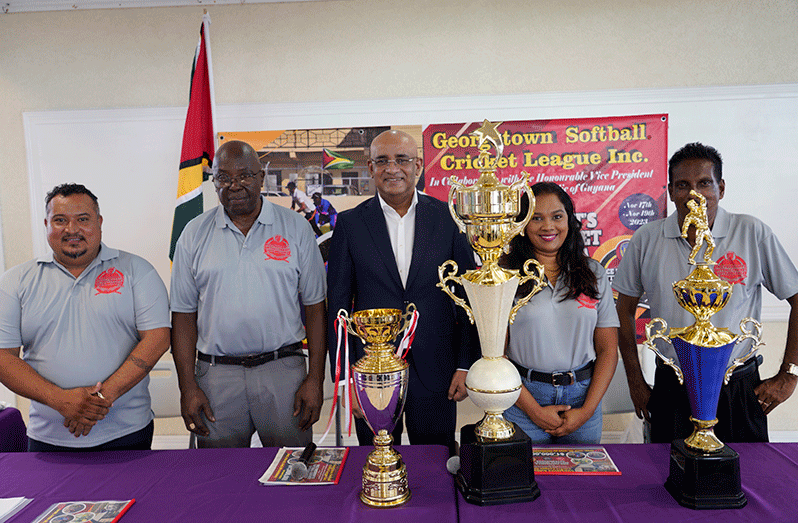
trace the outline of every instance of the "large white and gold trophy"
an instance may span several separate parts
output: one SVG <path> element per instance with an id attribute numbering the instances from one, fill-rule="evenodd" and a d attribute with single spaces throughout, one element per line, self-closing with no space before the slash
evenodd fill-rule
<path id="1" fill-rule="evenodd" d="M 408 304 L 406 314 L 398 309 L 371 309 L 354 312 L 349 318 L 343 309 L 338 315 L 347 318 L 347 330 L 363 341 L 366 354 L 352 366 L 355 396 L 369 426 L 375 434 L 374 441 L 375 449 L 369 455 L 363 469 L 361 500 L 366 504 L 377 507 L 394 507 L 404 503 L 412 496 L 408 485 L 406 468 L 400 454 L 392 448 L 393 438 L 391 434 L 402 412 L 407 394 L 409 364 L 396 354 L 396 349 L 391 343 L 398 333 L 405 330 L 415 309 L 414 304 Z"/>
<path id="2" fill-rule="evenodd" d="M 670 329 L 662 318 L 654 318 L 646 327 L 647 341 L 643 344 L 655 353 L 665 364 L 674 370 L 680 383 L 686 385 L 694 430 L 686 440 L 674 440 L 671 447 L 670 474 L 665 486 L 678 502 L 684 506 L 697 509 L 742 508 L 747 502 L 740 483 L 739 455 L 723 443 L 714 433 L 713 428 L 717 422 L 716 413 L 722 384 L 728 383 L 734 369 L 753 356 L 761 345 L 761 324 L 753 318 L 744 318 L 739 325 L 742 334 L 735 335 L 726 328 L 715 327 L 709 319 L 726 306 L 732 294 L 733 286 L 716 275 L 712 267 L 715 263 L 710 259 L 715 245 L 708 223 L 705 197 L 692 190 L 691 194 L 696 200 L 688 200 L 690 211 L 683 222 L 682 236 L 686 238 L 690 227 L 696 227 L 695 245 L 688 260 L 695 267 L 687 277 L 672 284 L 674 296 L 679 305 L 695 317 L 694 325 Z M 727 365 L 735 346 L 746 340 L 752 340 L 751 351 Z M 660 352 L 654 343 L 657 339 L 672 345 L 676 352 L 680 365 Z M 706 241 L 703 260 L 696 262 L 696 257 Z"/>
<path id="3" fill-rule="evenodd" d="M 496 167 L 503 152 L 503 142 L 497 128 L 500 123 L 485 122 L 472 133 L 479 139 L 479 156 L 476 162 L 481 174 L 474 185 L 466 187 L 452 177 L 448 201 L 451 215 L 483 262 L 481 268 L 467 271 L 458 277 L 458 265 L 451 259 L 439 267 L 439 287 L 467 312 L 470 320 L 476 323 L 483 355 L 468 371 L 466 386 L 470 399 L 485 411 L 483 419 L 475 425 L 467 425 L 462 429 L 460 450 L 461 466 L 457 476 L 458 486 L 468 501 L 479 504 L 497 504 L 531 500 L 539 496 L 531 461 L 532 443 L 524 433 L 503 417 L 503 412 L 515 403 L 520 394 L 522 385 L 518 371 L 503 355 L 508 322 L 512 323 L 518 309 L 543 287 L 543 267 L 535 260 L 527 260 L 521 271 L 504 269 L 498 265 L 499 256 L 505 252 L 511 239 L 524 230 L 534 211 L 535 199 L 528 183 L 528 173 L 510 186 L 502 184 L 496 176 Z M 518 221 L 522 194 L 528 195 L 530 205 L 527 215 Z M 469 303 L 454 294 L 449 286 L 454 281 L 464 287 Z M 529 281 L 533 282 L 531 290 L 513 303 L 518 287 Z"/>

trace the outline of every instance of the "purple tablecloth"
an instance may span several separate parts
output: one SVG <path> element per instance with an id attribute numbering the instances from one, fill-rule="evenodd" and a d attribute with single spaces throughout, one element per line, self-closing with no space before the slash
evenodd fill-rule
<path id="1" fill-rule="evenodd" d="M 22 452 L 27 450 L 27 439 L 24 421 L 21 414 L 17 408 L 8 407 L 0 410 L 0 452 Z"/>
<path id="2" fill-rule="evenodd" d="M 276 449 L 237 449 L 111 452 L 88 454 L 0 453 L 0 497 L 27 496 L 35 500 L 15 517 L 10 523 L 30 522 L 54 502 L 71 500 L 138 499 L 122 522 L 234 522 L 277 521 L 300 522 L 371 521 L 407 523 L 460 521 L 495 523 L 499 521 L 592 522 L 673 523 L 692 522 L 798 522 L 798 510 L 793 506 L 798 494 L 798 444 L 731 444 L 740 455 L 743 487 L 749 502 L 742 510 L 696 511 L 679 506 L 662 487 L 668 473 L 669 445 L 604 445 L 622 472 L 622 476 L 537 476 L 542 496 L 533 502 L 489 507 L 470 505 L 457 493 L 445 468 L 447 453 L 445 447 L 398 447 L 407 464 L 412 498 L 402 507 L 381 510 L 364 506 L 358 499 L 362 466 L 369 447 L 352 447 L 338 486 L 301 487 L 262 487 L 256 482 L 276 453 Z"/>
<path id="3" fill-rule="evenodd" d="M 371 521 L 390 522 L 455 522 L 457 517 L 454 485 L 445 467 L 447 448 L 434 446 L 396 447 L 406 461 L 412 497 L 404 506 L 390 509 L 379 509 L 366 506 L 359 501 L 362 467 L 370 447 L 351 447 L 339 485 L 317 486 L 262 486 L 257 481 L 276 455 L 276 448 L 106 452 L 90 454 L 0 453 L 0 497 L 24 496 L 34 499 L 10 523 L 30 522 L 56 501 L 136 499 L 135 503 L 122 519 L 123 523 L 205 522 L 244 523 L 267 521 L 295 523 L 308 521 L 327 522 Z"/>
<path id="4" fill-rule="evenodd" d="M 535 476 L 542 494 L 537 500 L 521 504 L 481 507 L 467 503 L 458 492 L 459 521 L 466 522 L 527 521 L 532 519 L 543 522 L 631 522 L 635 523 L 732 522 L 798 522 L 798 510 L 795 503 L 798 498 L 798 444 L 748 444 L 734 443 L 729 445 L 740 454 L 741 478 L 742 486 L 748 500 L 747 506 L 737 510 L 694 510 L 682 507 L 667 493 L 663 486 L 669 471 L 669 444 L 637 445 L 604 445 L 611 457 L 623 474 L 619 476 Z"/>

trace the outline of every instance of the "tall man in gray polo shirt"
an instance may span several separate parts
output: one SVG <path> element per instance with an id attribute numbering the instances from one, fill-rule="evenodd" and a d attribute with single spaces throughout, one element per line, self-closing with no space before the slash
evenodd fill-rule
<path id="1" fill-rule="evenodd" d="M 148 388 L 148 372 L 169 347 L 169 321 L 166 288 L 154 268 L 140 257 L 105 246 L 101 241 L 102 219 L 96 197 L 82 185 L 66 184 L 55 188 L 47 195 L 45 227 L 52 253 L 13 268 L 0 277 L 0 362 L 0 381 L 17 394 L 30 398 L 29 450 L 38 451 L 149 449 L 152 441 L 153 419 Z"/>
<path id="2" fill-rule="evenodd" d="M 791 395 L 795 388 L 798 372 L 798 272 L 770 228 L 754 217 L 729 213 L 717 205 L 725 192 L 720 154 L 713 148 L 692 142 L 675 153 L 669 163 L 669 194 L 676 207 L 676 214 L 646 225 L 636 231 L 626 249 L 613 281 L 613 288 L 619 292 L 617 307 L 620 324 L 620 347 L 636 412 L 651 422 L 651 437 L 654 442 L 666 442 L 689 435 L 692 426 L 688 420 L 690 413 L 685 387 L 679 385 L 672 370 L 666 367 L 657 368 L 653 392 L 643 379 L 635 341 L 635 310 L 640 296 L 645 292 L 649 299 L 652 317 L 664 318 L 671 328 L 686 327 L 695 321 L 693 316 L 678 305 L 672 294 L 671 284 L 689 275 L 688 257 L 695 242 L 695 228 L 690 228 L 688 240 L 681 237 L 682 224 L 689 212 L 690 191 L 695 190 L 706 198 L 708 220 L 716 245 L 712 255 L 715 273 L 734 285 L 731 299 L 724 309 L 713 316 L 713 324 L 739 333 L 739 322 L 746 317 L 760 318 L 762 286 L 781 299 L 786 299 L 791 307 L 783 362 L 777 375 L 763 381 L 759 378 L 758 361 L 754 357 L 735 371 L 728 385 L 722 388 L 718 409 L 716 432 L 722 441 L 768 441 L 767 414 Z M 658 349 L 668 357 L 676 358 L 674 348 L 657 340 Z M 751 348 L 749 342 L 737 345 L 732 358 L 743 356 Z"/>
<path id="3" fill-rule="evenodd" d="M 181 394 L 182 415 L 187 428 L 198 435 L 199 447 L 248 447 L 256 429 L 264 446 L 304 445 L 312 440 L 311 425 L 318 420 L 321 407 L 326 345 L 324 328 L 326 279 L 323 262 L 308 221 L 293 211 L 269 202 L 259 194 L 265 176 L 256 151 L 245 142 L 233 141 L 221 145 L 214 159 L 213 176 L 221 205 L 192 220 L 185 228 L 176 246 L 171 281 L 171 304 L 174 326 L 172 341 Z M 308 334 L 308 369 L 306 373 L 300 341 Z M 304 307 L 307 329 L 302 324 L 300 307 Z"/>

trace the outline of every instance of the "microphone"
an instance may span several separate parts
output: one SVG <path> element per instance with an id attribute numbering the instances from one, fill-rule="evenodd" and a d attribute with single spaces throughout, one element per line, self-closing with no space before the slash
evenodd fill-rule
<path id="1" fill-rule="evenodd" d="M 292 481 L 300 481 L 306 478 L 308 474 L 308 465 L 317 447 L 316 443 L 310 442 L 305 448 L 297 462 L 292 464 L 290 477 Z"/>
<path id="2" fill-rule="evenodd" d="M 449 473 L 453 475 L 456 475 L 460 468 L 460 456 L 452 456 L 447 460 L 446 467 Z"/>

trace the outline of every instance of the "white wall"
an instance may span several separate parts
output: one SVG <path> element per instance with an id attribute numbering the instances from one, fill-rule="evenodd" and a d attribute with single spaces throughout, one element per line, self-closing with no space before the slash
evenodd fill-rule
<path id="1" fill-rule="evenodd" d="M 718 0 L 650 1 L 564 0 L 559 2 L 439 0 L 435 1 L 344 0 L 340 1 L 211 7 L 211 39 L 218 104 L 297 102 L 619 89 L 798 83 L 798 8 L 794 0 L 769 0 L 755 4 Z M 31 258 L 29 191 L 22 117 L 23 111 L 131 107 L 177 107 L 186 105 L 191 57 L 197 40 L 202 7 L 84 10 L 0 15 L 0 196 L 7 268 Z M 114 157 L 100 161 L 113 177 Z"/>

